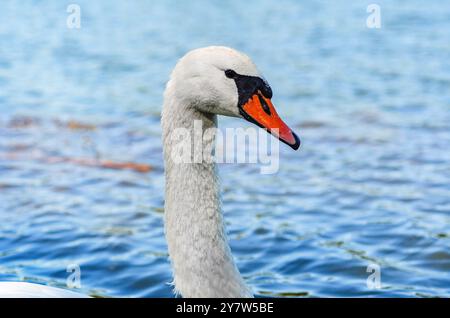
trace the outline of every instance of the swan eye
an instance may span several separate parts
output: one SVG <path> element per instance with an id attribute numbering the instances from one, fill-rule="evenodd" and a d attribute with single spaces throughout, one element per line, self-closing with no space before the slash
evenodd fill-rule
<path id="1" fill-rule="evenodd" d="M 235 78 L 237 74 L 236 72 L 230 69 L 226 70 L 225 73 L 226 77 L 231 78 Z"/>

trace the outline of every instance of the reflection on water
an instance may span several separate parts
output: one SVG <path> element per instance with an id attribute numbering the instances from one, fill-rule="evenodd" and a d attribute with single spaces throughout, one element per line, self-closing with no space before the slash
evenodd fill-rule
<path id="1" fill-rule="evenodd" d="M 252 165 L 221 165 L 224 207 L 232 248 L 244 277 L 259 295 L 295 297 L 326 296 L 449 296 L 450 273 L 450 104 L 450 6 L 440 1 L 397 3 L 378 1 L 382 10 L 382 29 L 372 30 L 365 28 L 366 5 L 345 1 L 327 2 L 285 0 L 274 2 L 209 1 L 107 2 L 78 1 L 82 9 L 82 29 L 67 30 L 65 6 L 51 1 L 28 2 L 19 5 L 12 1 L 1 2 L 0 21 L 0 280 L 25 280 L 64 287 L 69 263 L 81 265 L 82 292 L 103 296 L 171 296 L 171 278 L 163 232 L 163 171 L 160 140 L 159 114 L 164 84 L 177 59 L 191 48 L 220 43 L 237 48 L 252 56 L 273 87 L 279 111 L 302 135 L 303 147 L 299 153 L 282 147 L 279 174 L 261 176 Z M 367 266 L 374 263 L 381 266 L 381 290 L 367 289 Z M 127 166 L 113 167 L 97 163 L 139 163 L 142 170 Z M 222 119 L 221 126 L 248 125 L 235 119 Z"/>

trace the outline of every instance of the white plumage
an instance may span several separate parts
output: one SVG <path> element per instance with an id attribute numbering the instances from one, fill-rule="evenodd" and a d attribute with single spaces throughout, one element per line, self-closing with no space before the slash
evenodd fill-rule
<path id="1" fill-rule="evenodd" d="M 82 294 L 59 288 L 48 286 L 42 285 L 23 282 L 0 282 L 0 297 L 3 298 L 84 298 L 89 297 Z"/>

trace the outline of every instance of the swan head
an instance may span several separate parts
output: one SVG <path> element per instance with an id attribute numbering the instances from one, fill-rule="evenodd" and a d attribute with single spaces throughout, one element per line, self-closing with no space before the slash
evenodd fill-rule
<path id="1" fill-rule="evenodd" d="M 242 118 L 266 130 L 280 140 L 296 150 L 300 147 L 300 139 L 281 119 L 277 113 L 271 101 L 273 93 L 271 88 L 250 58 L 246 55 L 233 49 L 225 47 L 214 46 L 193 50 L 180 59 L 172 74 L 168 87 L 176 86 L 176 90 L 169 90 L 187 107 L 193 107 L 202 112 L 220 115 Z"/>

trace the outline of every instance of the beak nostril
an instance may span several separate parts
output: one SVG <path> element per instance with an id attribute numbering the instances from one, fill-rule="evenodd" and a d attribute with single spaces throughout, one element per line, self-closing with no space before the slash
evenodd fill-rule
<path id="1" fill-rule="evenodd" d="M 260 102 L 262 108 L 267 115 L 271 116 L 271 112 L 270 108 L 265 100 L 261 95 L 259 91 L 257 95 L 259 99 L 259 103 Z"/>

